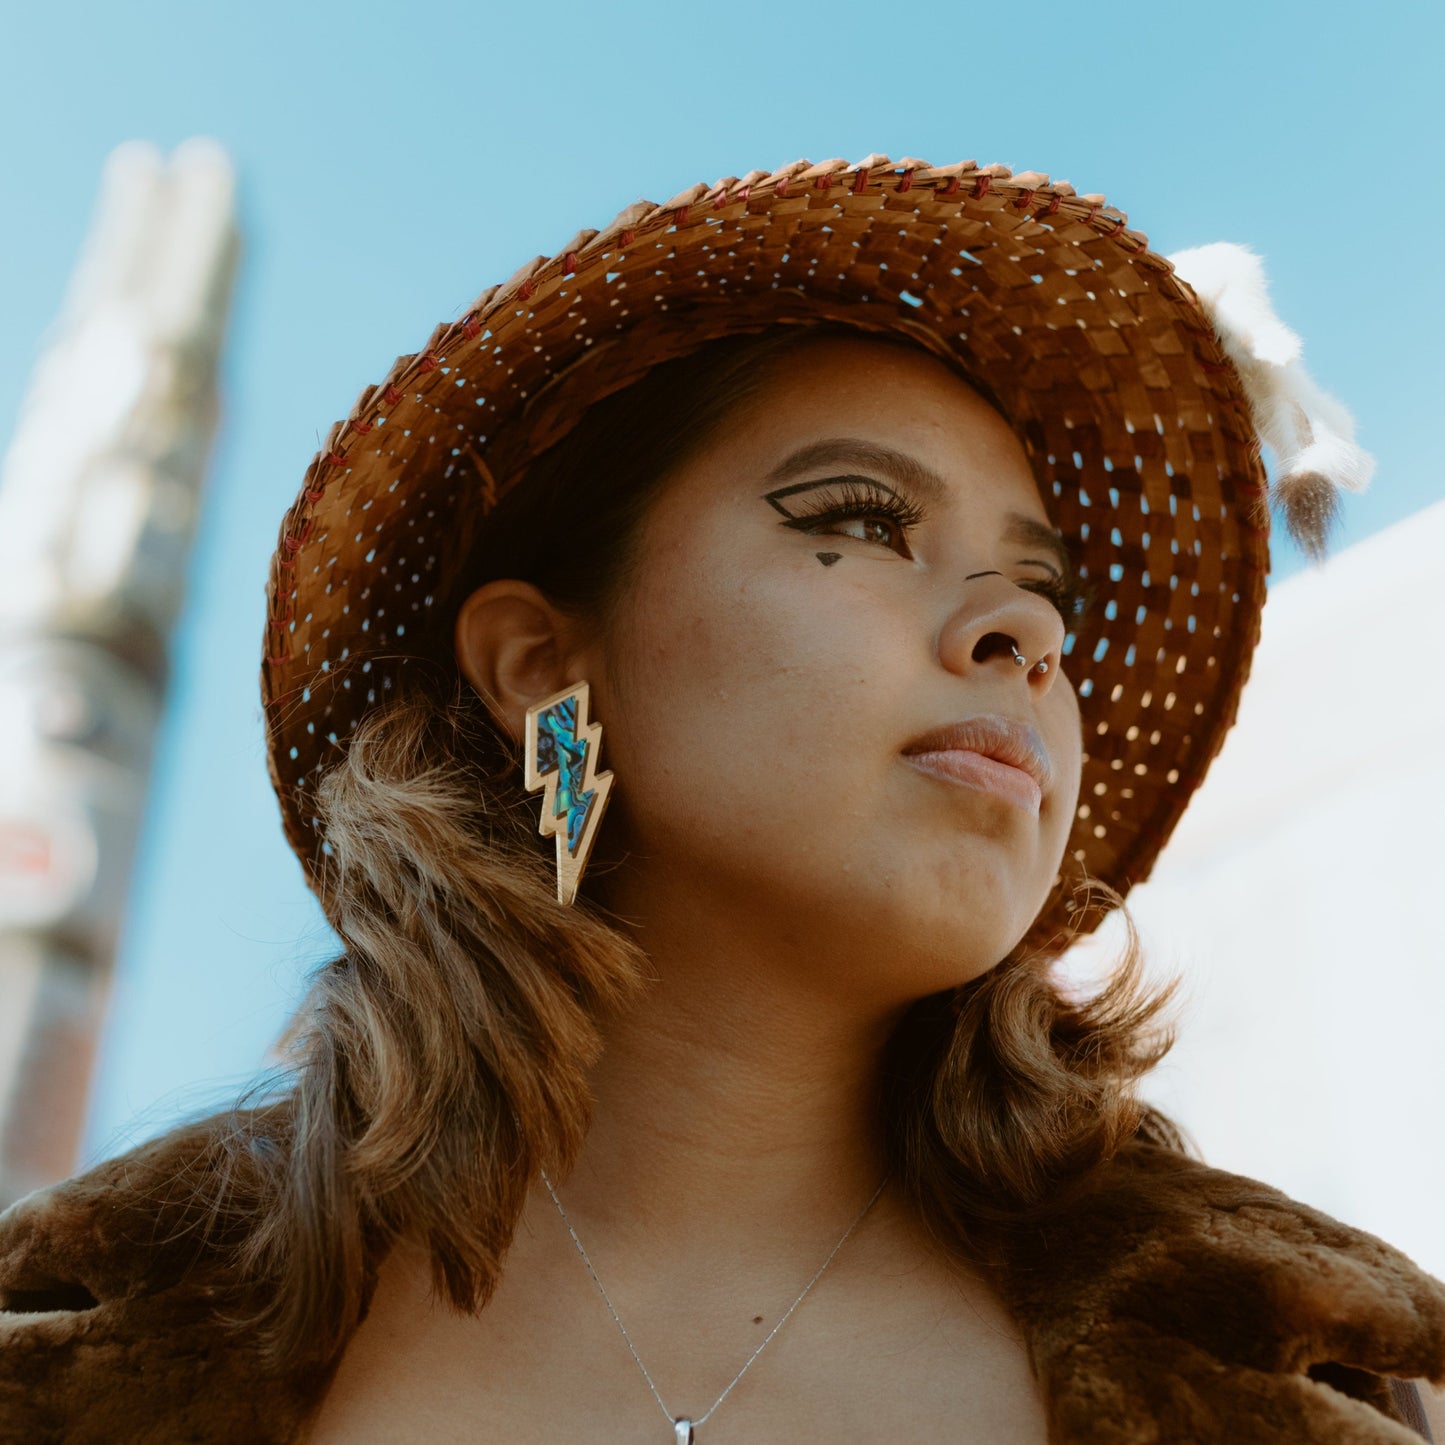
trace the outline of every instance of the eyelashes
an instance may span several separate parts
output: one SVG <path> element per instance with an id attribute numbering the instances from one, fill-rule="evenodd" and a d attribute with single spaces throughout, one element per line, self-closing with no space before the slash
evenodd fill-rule
<path id="1" fill-rule="evenodd" d="M 1045 597 L 1059 611 L 1069 632 L 1073 633 L 1088 610 L 1091 593 L 1077 576 L 1071 574 L 1063 577 L 1053 577 L 1037 582 L 1027 582 L 1018 584 Z"/>
<path id="2" fill-rule="evenodd" d="M 892 524 L 896 541 L 902 545 L 902 555 L 911 556 L 904 534 L 924 520 L 924 508 L 873 479 L 860 476 L 846 476 L 819 483 L 808 483 L 767 494 L 766 500 L 784 516 L 784 525 L 808 533 L 820 533 L 848 521 L 882 519 Z"/>
<path id="3" fill-rule="evenodd" d="M 913 557 L 906 535 L 925 520 L 924 507 L 873 478 L 858 474 L 792 485 L 766 494 L 765 499 L 782 516 L 784 525 L 807 534 L 839 534 L 839 528 L 850 521 L 882 522 L 891 534 L 885 538 L 853 535 L 855 539 L 886 547 L 907 559 Z M 1044 565 L 1050 576 L 1016 584 L 1045 598 L 1060 614 L 1068 631 L 1073 633 L 1091 606 L 1091 592 L 1071 566 L 1058 574 L 1051 563 Z"/>

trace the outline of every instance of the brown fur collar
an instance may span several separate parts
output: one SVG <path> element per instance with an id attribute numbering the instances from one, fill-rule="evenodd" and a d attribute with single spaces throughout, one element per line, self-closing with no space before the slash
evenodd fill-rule
<path id="1" fill-rule="evenodd" d="M 1131 1144 L 1046 1224 L 1017 1237 L 1001 1256 L 997 1280 L 1024 1331 L 1045 1399 L 1053 1445 L 1143 1445 L 1147 1442 L 1332 1442 L 1337 1445 L 1420 1445 L 1392 1402 L 1386 1376 L 1445 1378 L 1445 1287 L 1374 1236 L 1354 1230 L 1257 1182 L 1213 1169 L 1155 1146 Z M 154 1142 L 17 1203 L 0 1218 L 0 1440 L 81 1445 L 198 1442 L 299 1443 L 308 1413 L 321 1400 L 331 1369 L 265 1370 L 246 1344 L 222 1333 L 214 1312 L 241 1298 L 218 1253 L 196 1243 L 174 1184 L 194 1161 L 194 1143 L 181 1134 Z"/>

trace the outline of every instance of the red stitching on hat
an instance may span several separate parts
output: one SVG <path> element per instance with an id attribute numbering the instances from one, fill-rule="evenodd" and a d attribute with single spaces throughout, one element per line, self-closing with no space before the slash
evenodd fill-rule
<path id="1" fill-rule="evenodd" d="M 751 183 L 743 185 L 738 193 L 737 200 L 746 205 L 750 199 L 751 189 Z"/>
<path id="2" fill-rule="evenodd" d="M 683 227 L 689 224 L 689 218 L 690 206 L 685 205 L 678 207 L 674 213 L 674 225 L 677 227 Z"/>
<path id="3" fill-rule="evenodd" d="M 1021 192 L 1012 203 L 1013 207 L 1021 212 L 1026 211 L 1032 206 L 1036 195 L 1036 189 L 1032 188 Z"/>
<path id="4" fill-rule="evenodd" d="M 726 205 L 728 197 L 726 187 L 721 187 L 714 199 L 713 206 L 714 210 L 721 210 Z"/>
<path id="5" fill-rule="evenodd" d="M 349 429 L 358 435 L 363 436 L 368 435 L 374 428 L 374 424 L 368 421 L 354 421 L 349 424 Z"/>
<path id="6" fill-rule="evenodd" d="M 315 520 L 314 515 L 307 518 L 305 524 L 298 533 L 284 537 L 283 542 L 287 551 L 294 554 L 309 538 L 313 529 Z"/>
<path id="7" fill-rule="evenodd" d="M 830 188 L 833 178 L 827 174 L 816 178 L 814 182 L 814 188 L 822 191 L 826 191 Z"/>
<path id="8" fill-rule="evenodd" d="M 869 179 L 867 171 L 860 169 L 856 174 L 852 189 L 853 195 L 860 195 L 865 193 L 868 180 Z"/>
<path id="9" fill-rule="evenodd" d="M 565 254 L 563 272 L 563 276 L 570 276 L 574 274 L 577 268 L 577 253 L 574 251 Z"/>
<path id="10" fill-rule="evenodd" d="M 784 198 L 786 197 L 791 178 L 787 176 L 783 176 L 775 183 L 775 196 L 779 198 Z"/>
<path id="11" fill-rule="evenodd" d="M 626 228 L 620 234 L 619 240 L 622 247 L 627 247 L 632 245 L 636 238 L 636 231 L 632 228 Z"/>
<path id="12" fill-rule="evenodd" d="M 464 336 L 468 339 L 474 339 L 480 334 L 482 327 L 479 319 L 475 313 L 470 313 L 462 319 L 461 326 Z"/>
<path id="13" fill-rule="evenodd" d="M 384 394 L 384 399 L 388 405 L 394 406 L 402 400 L 403 394 L 394 384 L 388 384 L 385 389 Z"/>
<path id="14" fill-rule="evenodd" d="M 1122 215 L 1117 218 L 1112 229 L 1107 234 L 1111 236 L 1117 236 L 1125 229 L 1127 222 L 1127 217 Z"/>
<path id="15" fill-rule="evenodd" d="M 518 292 L 519 299 L 525 301 L 530 300 L 535 293 L 536 287 L 535 282 L 529 278 L 520 284 Z"/>
<path id="16" fill-rule="evenodd" d="M 266 660 L 271 666 L 281 666 L 285 664 L 289 661 L 289 654 L 280 654 L 276 655 L 267 655 Z M 274 701 L 281 702 L 279 698 Z"/>
<path id="17" fill-rule="evenodd" d="M 904 193 L 911 189 L 913 183 L 914 173 L 912 169 L 908 169 L 903 172 L 896 188 L 899 193 Z"/>
<path id="18" fill-rule="evenodd" d="M 277 557 L 276 562 L 277 572 L 294 573 L 297 565 L 295 557 Z"/>
<path id="19" fill-rule="evenodd" d="M 949 179 L 946 185 L 940 193 L 946 196 L 956 195 L 960 188 L 961 182 L 959 177 L 955 175 Z"/>
<path id="20" fill-rule="evenodd" d="M 305 498 L 314 503 L 320 501 L 324 495 L 324 488 L 318 488 L 314 489 L 307 489 L 304 493 Z"/>
<path id="21" fill-rule="evenodd" d="M 275 630 L 284 630 L 294 618 L 294 603 L 289 606 L 284 614 L 279 616 L 273 616 L 270 621 L 271 627 Z"/>
<path id="22" fill-rule="evenodd" d="M 330 451 L 324 456 L 324 461 L 326 465 L 334 467 L 339 467 L 347 465 L 347 459 L 345 455 L 334 451 Z"/>
<path id="23" fill-rule="evenodd" d="M 1041 215 L 1051 216 L 1059 210 L 1061 200 L 1061 196 L 1056 193 L 1051 196 L 1048 204 Z"/>
<path id="24" fill-rule="evenodd" d="M 1100 209 L 1099 205 L 1092 205 L 1086 218 L 1086 223 L 1092 225 L 1096 222 Z"/>
<path id="25" fill-rule="evenodd" d="M 981 199 L 988 193 L 993 178 L 987 174 L 982 174 L 976 178 L 972 193 L 973 199 Z"/>
<path id="26" fill-rule="evenodd" d="M 434 353 L 426 352 L 421 355 L 418 361 L 418 371 L 425 373 L 437 369 L 440 365 L 440 359 Z"/>

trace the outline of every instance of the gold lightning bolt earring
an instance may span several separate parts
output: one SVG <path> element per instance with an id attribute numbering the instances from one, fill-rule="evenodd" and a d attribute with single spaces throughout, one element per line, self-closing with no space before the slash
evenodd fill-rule
<path id="1" fill-rule="evenodd" d="M 557 895 L 560 903 L 573 904 L 614 780 L 612 772 L 596 772 L 602 731 L 600 723 L 588 721 L 589 685 L 583 681 L 527 709 L 525 724 L 525 786 L 530 793 L 545 788 L 538 833 L 556 838 Z"/>

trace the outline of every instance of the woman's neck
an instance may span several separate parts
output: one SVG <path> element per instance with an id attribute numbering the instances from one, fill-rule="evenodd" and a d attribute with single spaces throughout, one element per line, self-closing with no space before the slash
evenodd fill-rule
<path id="1" fill-rule="evenodd" d="M 847 1006 L 846 989 L 827 989 L 825 972 L 801 965 L 795 948 L 785 960 L 744 927 L 699 928 L 691 918 L 681 930 L 651 924 L 645 942 L 656 975 L 643 994 L 603 1022 L 604 1052 L 589 1077 L 595 1101 L 591 1128 L 574 1170 L 553 1184 L 584 1242 L 606 1235 L 613 1249 L 635 1249 L 675 1281 L 679 1264 L 736 1259 L 738 1249 L 775 1254 L 780 1267 L 791 1270 L 831 1246 L 875 1191 L 886 1170 L 875 1111 L 878 1061 L 896 1018 Z"/>

